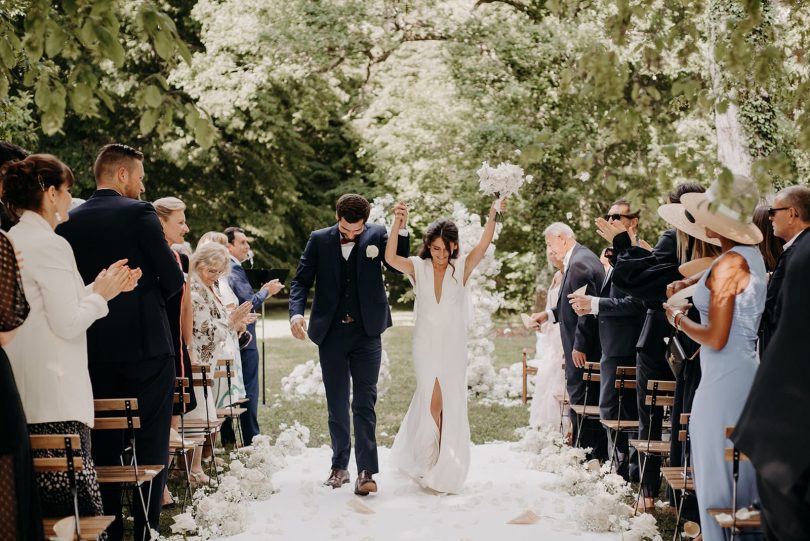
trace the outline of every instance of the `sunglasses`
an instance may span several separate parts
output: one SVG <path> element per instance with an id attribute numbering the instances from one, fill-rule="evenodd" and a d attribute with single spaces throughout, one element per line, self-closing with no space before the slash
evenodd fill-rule
<path id="1" fill-rule="evenodd" d="M 632 219 L 636 217 L 635 216 L 623 214 L 615 213 L 617 214 L 606 214 L 602 217 L 607 221 L 612 221 L 610 220 L 618 221 L 622 218 Z"/>
<path id="2" fill-rule="evenodd" d="M 784 207 L 776 208 L 770 207 L 767 209 L 767 213 L 769 217 L 774 217 L 777 212 L 785 210 L 788 210 L 792 207 Z"/>

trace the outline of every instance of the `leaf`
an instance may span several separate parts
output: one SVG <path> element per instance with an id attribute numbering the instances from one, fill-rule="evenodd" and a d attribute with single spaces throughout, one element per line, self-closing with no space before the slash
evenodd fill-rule
<path id="1" fill-rule="evenodd" d="M 62 0 L 62 6 L 67 16 L 75 16 L 77 12 L 76 0 Z"/>
<path id="2" fill-rule="evenodd" d="M 215 131 L 209 120 L 202 120 L 196 123 L 194 131 L 195 139 L 202 149 L 209 149 L 213 144 L 215 136 Z"/>
<path id="3" fill-rule="evenodd" d="M 97 97 L 102 101 L 109 111 L 114 111 L 114 105 L 111 97 L 107 93 L 97 87 L 95 91 Z"/>
<path id="4" fill-rule="evenodd" d="M 4 99 L 8 96 L 9 86 L 9 82 L 6 73 L 0 73 L 0 99 Z"/>
<path id="5" fill-rule="evenodd" d="M 71 105 L 75 112 L 82 116 L 86 115 L 93 112 L 93 92 L 91 88 L 85 84 L 80 83 L 76 85 L 71 89 L 70 96 Z"/>
<path id="6" fill-rule="evenodd" d="M 172 58 L 173 49 L 171 37 L 169 33 L 165 31 L 159 31 L 154 38 L 154 46 L 157 53 L 161 58 L 168 61 Z"/>
<path id="7" fill-rule="evenodd" d="M 154 108 L 159 108 L 163 101 L 163 97 L 159 89 L 154 85 L 148 85 L 144 92 L 144 98 L 145 102 L 149 107 Z"/>
<path id="8" fill-rule="evenodd" d="M 99 41 L 101 51 L 112 60 L 115 66 L 120 68 L 124 62 L 124 50 L 117 38 L 117 36 L 113 35 L 105 26 L 96 26 L 94 29 L 95 34 Z"/>
<path id="9" fill-rule="evenodd" d="M 154 128 L 159 118 L 160 112 L 158 109 L 147 109 L 143 114 L 140 119 L 139 125 L 141 133 L 144 136 L 149 134 Z"/>
<path id="10" fill-rule="evenodd" d="M 68 36 L 55 22 L 49 20 L 47 37 L 45 43 L 45 53 L 50 58 L 56 57 L 63 49 Z"/>

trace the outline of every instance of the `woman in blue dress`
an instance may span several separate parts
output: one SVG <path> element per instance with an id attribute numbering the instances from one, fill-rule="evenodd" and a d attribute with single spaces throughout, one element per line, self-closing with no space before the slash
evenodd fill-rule
<path id="1" fill-rule="evenodd" d="M 761 231 L 750 222 L 757 200 L 756 187 L 749 178 L 735 175 L 730 196 L 722 199 L 740 205 L 733 209 L 719 202 L 715 195 L 721 189 L 717 183 L 704 194 L 685 194 L 681 201 L 691 221 L 706 228 L 706 236 L 721 240 L 722 254 L 702 276 L 673 283 L 668 289 L 668 295 L 696 283 L 692 299 L 701 316 L 701 323 L 691 321 L 685 314 L 689 306 L 679 308 L 665 305 L 670 323 L 702 345 L 700 359 L 702 378 L 695 395 L 690 420 L 690 430 L 694 476 L 704 541 L 720 541 L 724 539 L 723 531 L 707 511 L 711 508 L 732 508 L 732 463 L 725 461 L 725 449 L 733 446 L 725 436 L 725 428 L 735 425 L 743 408 L 759 364 L 757 349 L 757 332 L 764 307 L 766 288 L 766 272 L 763 258 L 757 246 L 762 239 Z M 735 507 L 739 509 L 749 505 L 757 498 L 755 472 L 750 462 L 741 462 Z"/>

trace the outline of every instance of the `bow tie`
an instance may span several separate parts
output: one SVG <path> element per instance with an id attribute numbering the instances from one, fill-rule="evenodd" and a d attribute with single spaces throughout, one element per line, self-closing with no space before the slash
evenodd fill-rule
<path id="1" fill-rule="evenodd" d="M 343 245 L 350 244 L 354 244 L 355 241 L 354 240 L 350 240 L 343 237 L 341 237 L 340 240 L 340 244 Z"/>

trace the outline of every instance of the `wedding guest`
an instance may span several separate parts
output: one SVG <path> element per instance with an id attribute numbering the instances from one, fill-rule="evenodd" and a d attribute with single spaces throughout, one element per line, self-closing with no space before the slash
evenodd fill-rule
<path id="1" fill-rule="evenodd" d="M 6 163 L 14 161 L 22 160 L 29 154 L 24 149 L 12 143 L 4 141 L 0 141 L 0 169 Z M 7 232 L 14 225 L 14 221 L 8 212 L 4 204 L 0 200 L 0 229 Z"/>
<path id="2" fill-rule="evenodd" d="M 174 403 L 170 435 L 170 443 L 185 444 L 177 430 L 180 420 L 180 415 L 192 411 L 196 406 L 196 396 L 191 385 L 191 364 L 186 345 L 191 342 L 193 320 L 191 298 L 187 282 L 179 294 L 172 297 L 166 302 L 166 309 L 171 331 L 174 350 L 175 372 L 177 378 L 187 378 L 189 383 L 184 389 L 184 393 L 189 393 L 190 402 L 186 404 L 182 402 Z M 160 221 L 167 242 L 170 247 L 174 244 L 183 245 L 185 235 L 189 232 L 185 216 L 186 205 L 179 199 L 174 197 L 165 197 L 155 201 L 153 205 Z M 185 276 L 189 269 L 189 259 L 186 255 L 173 251 L 179 265 Z M 170 493 L 167 485 L 164 490 L 163 501 L 164 506 L 172 504 L 174 499 Z"/>
<path id="3" fill-rule="evenodd" d="M 760 252 L 762 253 L 766 269 L 769 275 L 773 273 L 776 268 L 779 259 L 784 250 L 784 241 L 774 234 L 773 227 L 770 220 L 769 207 L 765 206 L 758 206 L 754 212 L 753 217 L 753 222 L 760 230 L 763 236 L 763 240 L 759 245 Z"/>
<path id="4" fill-rule="evenodd" d="M 606 276 L 597 295 L 569 295 L 570 303 L 578 316 L 594 315 L 597 319 L 602 353 L 600 364 L 600 392 L 599 396 L 600 418 L 604 420 L 634 420 L 638 418 L 638 413 L 635 394 L 626 389 L 619 412 L 619 392 L 615 387 L 617 367 L 636 367 L 636 347 L 644 320 L 646 310 L 643 302 L 619 290 L 612 281 L 613 268 L 609 265 Z M 639 211 L 633 212 L 627 199 L 619 199 L 613 203 L 604 219 L 609 223 L 620 222 L 636 245 L 638 240 Z M 629 479 L 630 455 L 627 432 L 618 432 L 616 440 L 617 473 Z M 607 436 L 612 437 L 609 430 Z"/>
<path id="5" fill-rule="evenodd" d="M 24 253 L 25 262 L 20 274 L 31 311 L 11 343 L 6 348 L 19 389 L 31 434 L 79 434 L 81 446 L 76 453 L 84 459 L 84 468 L 76 472 L 79 512 L 85 516 L 104 515 L 91 449 L 91 429 L 94 424 L 93 394 L 88 369 L 86 330 L 97 320 L 107 315 L 109 301 L 123 291 L 131 291 L 138 277 L 121 260 L 102 270 L 88 286 L 84 285 L 69 244 L 54 232 L 55 225 L 67 219 L 73 175 L 68 167 L 51 155 L 33 154 L 22 160 L 7 165 L 2 180 L 4 199 L 10 210 L 19 220 L 9 233 L 17 248 Z M 46 516 L 73 515 L 73 497 L 67 485 L 67 472 L 37 473 L 43 512 Z"/>
<path id="6" fill-rule="evenodd" d="M 565 356 L 567 393 L 571 404 L 584 404 L 586 384 L 583 380 L 585 362 L 598 362 L 601 356 L 597 322 L 593 318 L 579 317 L 568 302 L 562 302 L 552 309 L 532 315 L 538 327 L 547 321 L 559 323 Z M 595 295 L 604 281 L 604 269 L 597 256 L 587 248 L 576 242 L 574 232 L 568 225 L 561 223 L 552 223 L 544 232 L 546 244 L 557 256 L 563 258 L 565 272 L 561 288 L 560 298 L 567 300 L 570 294 L 584 286 L 586 294 Z M 599 423 L 587 418 L 582 424 L 583 434 L 578 438 L 576 414 L 572 410 L 569 414 L 574 432 L 573 441 L 584 447 L 592 447 L 593 457 L 607 459 L 607 445 L 604 431 Z M 588 392 L 588 402 L 594 404 L 598 403 L 599 391 L 597 385 Z"/>
<path id="7" fill-rule="evenodd" d="M 233 358 L 233 353 L 228 345 L 233 343 L 232 335 L 238 332 L 244 332 L 251 305 L 247 301 L 230 313 L 225 308 L 217 286 L 217 280 L 229 270 L 227 249 L 219 244 L 211 242 L 198 247 L 191 260 L 190 277 L 190 286 L 193 311 L 193 328 L 190 354 L 194 363 L 207 365 L 210 375 L 216 367 L 216 360 L 223 358 Z M 216 420 L 216 406 L 213 402 L 212 393 L 208 393 L 207 401 L 200 387 L 193 387 L 197 397 L 198 406 L 195 411 L 189 414 L 189 418 Z M 209 481 L 201 467 L 201 454 L 196 452 L 192 465 L 192 476 L 196 483 L 205 484 Z"/>
<path id="8" fill-rule="evenodd" d="M 250 301 L 254 312 L 261 312 L 261 306 L 268 297 L 277 294 L 284 286 L 277 280 L 273 280 L 265 284 L 254 294 L 242 264 L 248 257 L 250 250 L 249 242 L 243 230 L 237 227 L 228 227 L 224 232 L 228 239 L 228 248 L 231 264 L 231 271 L 228 277 L 228 282 L 240 302 Z M 247 330 L 253 338 L 241 351 L 242 367 L 246 393 L 249 400 L 246 405 L 247 411 L 243 413 L 240 420 L 245 443 L 250 444 L 254 436 L 260 433 L 258 421 L 259 386 L 259 358 L 255 322 L 247 325 Z"/>
<path id="9" fill-rule="evenodd" d="M 561 366 L 565 361 L 560 332 L 560 326 L 548 321 L 542 325 L 537 333 L 535 356 L 537 367 L 534 390 L 530 411 L 530 426 L 557 425 L 563 422 L 561 406 L 556 396 L 565 396 L 565 372 Z M 554 254 L 548 246 L 546 252 L 548 261 L 551 266 L 557 269 L 547 290 L 545 310 L 549 310 L 556 307 L 559 299 L 560 288 L 562 284 L 563 259 Z M 570 431 L 570 423 L 566 412 L 563 433 Z"/>
<path id="10" fill-rule="evenodd" d="M 70 212 L 70 220 L 58 227 L 57 232 L 68 240 L 75 254 L 79 272 L 86 283 L 91 282 L 101 269 L 120 259 L 128 259 L 130 266 L 140 268 L 143 274 L 136 289 L 109 302 L 109 315 L 91 326 L 87 333 L 90 374 L 95 398 L 137 398 L 141 428 L 136 431 L 138 464 L 168 464 L 168 450 L 175 378 L 172 337 L 165 306 L 166 301 L 181 292 L 184 282 L 183 274 L 168 245 L 160 222 L 152 205 L 138 200 L 144 189 L 143 153 L 119 143 L 103 146 L 93 164 L 97 190 L 84 204 Z M 142 538 L 144 528 L 151 527 L 157 529 L 166 474 L 165 468 L 154 479 L 143 499 L 150 501 L 147 518 L 139 505 L 134 505 L 135 539 Z M 126 431 L 104 430 L 93 432 L 93 457 L 98 465 L 119 465 Z M 111 486 L 102 491 L 105 513 L 118 517 L 108 531 L 112 539 L 121 539 L 122 531 L 120 487 Z"/>
<path id="11" fill-rule="evenodd" d="M 810 410 L 810 365 L 807 361 L 807 323 L 810 319 L 810 283 L 807 278 L 807 270 L 810 266 L 810 242 L 803 240 L 788 247 L 783 257 L 790 254 L 785 267 L 779 304 L 780 310 L 774 331 L 763 357 L 732 438 L 737 448 L 748 456 L 757 473 L 757 485 L 761 506 L 763 528 L 767 539 L 782 541 L 803 541 L 810 538 L 810 454 L 806 451 L 810 445 L 810 433 L 804 413 Z M 803 214 L 803 220 L 807 222 L 807 188 L 801 191 L 789 190 L 804 200 L 803 208 L 791 210 Z M 788 205 L 783 202 L 774 204 L 774 209 Z M 780 225 L 788 221 L 781 216 Z M 800 238 L 806 239 L 809 235 L 802 233 Z"/>
<path id="12" fill-rule="evenodd" d="M 0 431 L 4 436 L 0 441 L 0 484 L 7 488 L 0 493 L 0 516 L 4 517 L 3 532 L 10 539 L 25 541 L 40 541 L 44 540 L 42 517 L 25 414 L 12 369 L 4 349 L 0 349 Z M 24 294 L 17 256 L 10 239 L 4 234 L 0 233 L 0 334 L 0 347 L 6 348 L 13 339 L 18 329 L 31 311 Z"/>
<path id="13" fill-rule="evenodd" d="M 810 227 L 810 188 L 803 186 L 793 186 L 784 189 L 777 193 L 772 207 L 768 208 L 767 213 L 771 222 L 774 236 L 784 241 L 783 252 L 778 259 L 772 274 L 768 282 L 765 308 L 759 333 L 761 353 L 765 352 L 770 342 L 779 321 L 781 300 L 780 293 L 788 263 L 793 253 L 793 248 L 810 237 L 807 232 Z"/>
<path id="14" fill-rule="evenodd" d="M 707 193 L 682 195 L 681 202 L 696 224 L 705 228 L 706 237 L 720 240 L 722 253 L 697 282 L 697 288 L 692 296 L 695 307 L 700 311 L 701 324 L 686 317 L 685 309 L 665 304 L 669 323 L 702 345 L 700 358 L 702 377 L 695 395 L 689 425 L 693 469 L 703 537 L 706 541 L 725 540 L 724 532 L 709 513 L 708 508 L 732 508 L 732 466 L 725 458 L 725 449 L 731 445 L 725 435 L 725 428 L 737 422 L 752 384 L 759 362 L 756 346 L 756 336 L 763 311 L 766 291 L 766 274 L 763 259 L 757 246 L 762 240 L 762 232 L 752 223 L 741 220 L 737 216 L 752 216 L 758 196 L 755 183 L 746 177 L 735 174 L 728 198 L 713 211 L 711 202 L 718 199 L 719 184 L 714 184 Z M 736 509 L 747 506 L 757 499 L 754 470 L 749 461 L 739 464 L 739 479 L 736 485 Z M 672 293 L 692 284 L 694 280 L 687 279 L 673 283 Z"/>
<path id="15" fill-rule="evenodd" d="M 708 243 L 711 239 L 700 240 L 696 237 L 705 237 L 705 231 L 697 226 L 690 230 L 692 236 L 680 230 L 671 229 L 664 232 L 652 251 L 641 245 L 635 246 L 620 221 L 609 223 L 602 218 L 596 220 L 599 234 L 614 245 L 613 282 L 617 287 L 635 297 L 644 301 L 647 311 L 637 346 L 637 407 L 639 414 L 639 439 L 659 442 L 662 437 L 663 407 L 652 408 L 646 404 L 648 380 L 676 381 L 675 403 L 672 410 L 672 418 L 678 418 L 681 413 L 690 413 L 693 396 L 700 380 L 700 365 L 697 357 L 698 345 L 681 333 L 678 337 L 689 357 L 696 356 L 692 362 L 686 363 L 678 375 L 674 375 L 666 360 L 667 346 L 665 341 L 672 333 L 661 304 L 666 297 L 667 285 L 681 278 L 680 264 L 714 254 L 715 246 Z M 639 470 L 642 498 L 639 502 L 639 510 L 652 510 L 660 487 L 660 456 L 648 454 L 643 469 L 639 453 Z M 696 183 L 681 183 L 667 195 L 667 203 L 658 208 L 658 214 L 671 225 L 675 222 L 684 229 L 689 224 L 679 199 L 686 193 L 702 193 L 706 189 Z M 683 449 L 677 438 L 670 438 L 670 465 L 682 465 Z M 685 501 L 683 508 L 685 516 L 698 519 L 693 498 Z M 693 309 L 689 316 L 697 319 L 700 315 Z M 671 494 L 671 503 L 676 504 L 676 494 Z M 635 477 L 634 466 L 631 477 Z"/>

